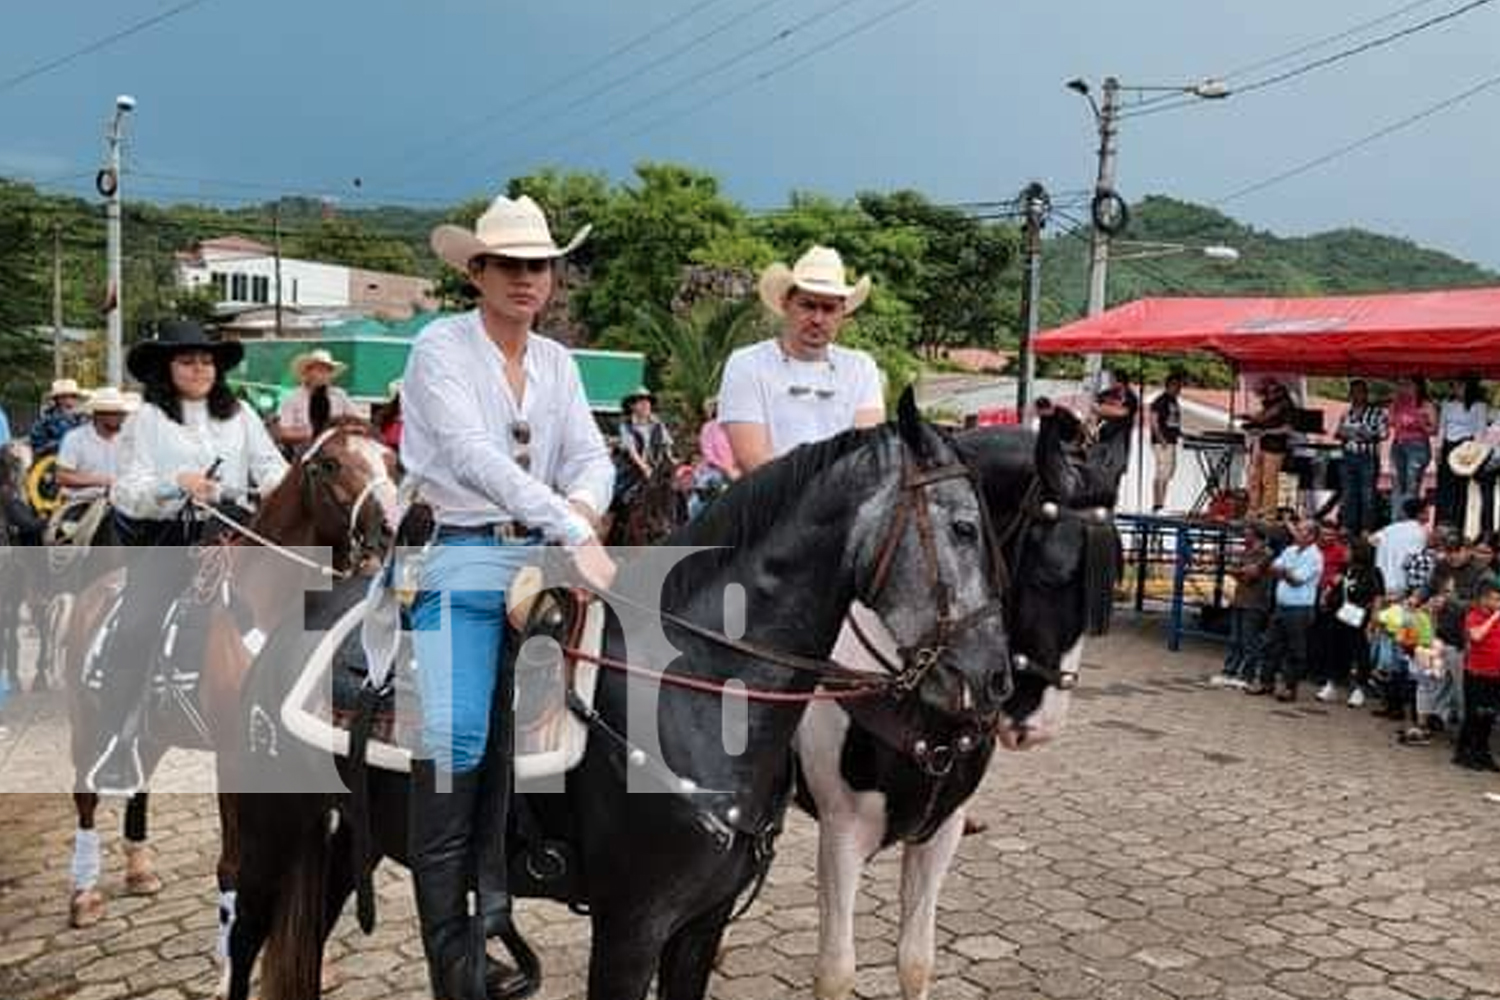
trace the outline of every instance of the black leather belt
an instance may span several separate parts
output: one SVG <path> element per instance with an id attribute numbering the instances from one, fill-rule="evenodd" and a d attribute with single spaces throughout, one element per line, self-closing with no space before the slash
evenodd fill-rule
<path id="1" fill-rule="evenodd" d="M 542 532 L 517 521 L 503 521 L 471 526 L 459 525 L 439 525 L 436 530 L 436 540 L 440 542 L 446 538 L 490 538 L 502 542 L 517 542 L 538 540 L 543 537 Z"/>

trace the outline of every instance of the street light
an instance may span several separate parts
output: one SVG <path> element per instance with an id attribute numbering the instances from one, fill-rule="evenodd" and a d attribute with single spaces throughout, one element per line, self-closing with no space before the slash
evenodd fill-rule
<path id="1" fill-rule="evenodd" d="M 1125 249 L 1126 253 L 1111 253 L 1111 261 L 1133 261 L 1188 254 L 1196 254 L 1214 262 L 1230 264 L 1238 262 L 1241 255 L 1237 248 L 1225 245 L 1194 245 L 1141 241 L 1115 241 L 1115 247 Z"/>
<path id="2" fill-rule="evenodd" d="M 1216 100 L 1228 97 L 1232 91 L 1222 79 L 1211 78 L 1192 84 L 1166 87 L 1126 86 L 1113 76 L 1104 79 L 1102 86 L 1102 104 L 1096 101 L 1089 83 L 1081 77 L 1065 83 L 1066 88 L 1084 97 L 1089 103 L 1099 135 L 1098 171 L 1091 211 L 1092 232 L 1087 315 L 1091 317 L 1102 313 L 1105 309 L 1110 240 L 1124 231 L 1129 221 L 1128 205 L 1114 188 L 1121 90 L 1134 92 L 1155 91 L 1176 93 L 1207 100 Z M 1086 366 L 1088 385 L 1092 391 L 1098 391 L 1103 360 L 1099 354 L 1089 354 Z"/>

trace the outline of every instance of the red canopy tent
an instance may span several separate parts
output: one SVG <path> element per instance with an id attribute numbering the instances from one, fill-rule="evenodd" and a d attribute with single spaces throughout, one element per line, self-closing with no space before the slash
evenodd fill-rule
<path id="1" fill-rule="evenodd" d="M 1214 352 L 1244 370 L 1298 371 L 1308 374 L 1337 374 L 1457 376 L 1470 373 L 1500 378 L 1500 288 L 1321 298 L 1178 298 L 1142 299 L 1110 310 L 1098 316 L 1039 334 L 1035 345 L 1039 353 L 1159 353 Z"/>

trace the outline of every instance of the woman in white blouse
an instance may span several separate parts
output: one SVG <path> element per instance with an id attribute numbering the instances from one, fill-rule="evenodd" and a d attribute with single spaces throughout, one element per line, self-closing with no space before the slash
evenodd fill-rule
<path id="1" fill-rule="evenodd" d="M 127 358 L 128 371 L 143 385 L 144 405 L 128 419 L 121 433 L 118 476 L 111 492 L 123 541 L 129 545 L 149 547 L 128 559 L 127 583 L 114 637 L 103 653 L 103 723 L 96 762 L 87 773 L 87 783 L 93 791 L 131 794 L 145 785 L 138 749 L 143 700 L 153 645 L 159 636 L 166 609 L 191 580 L 193 566 L 183 546 L 198 540 L 198 520 L 188 508 L 190 499 L 232 509 L 244 505 L 253 488 L 264 494 L 276 486 L 288 467 L 255 414 L 229 391 L 226 373 L 244 357 L 241 344 L 211 340 L 201 326 L 188 320 L 161 323 L 157 338 L 134 345 Z"/>
<path id="2" fill-rule="evenodd" d="M 1462 528 L 1465 522 L 1467 488 L 1449 467 L 1449 456 L 1458 446 L 1477 437 L 1485 431 L 1489 418 L 1487 392 L 1478 377 L 1471 376 L 1452 384 L 1449 397 L 1441 404 L 1439 424 L 1440 450 L 1437 468 L 1437 492 L 1436 511 L 1437 523 Z"/>

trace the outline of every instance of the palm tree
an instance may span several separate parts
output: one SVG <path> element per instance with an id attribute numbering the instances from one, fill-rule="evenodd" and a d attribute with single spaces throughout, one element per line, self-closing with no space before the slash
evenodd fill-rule
<path id="1" fill-rule="evenodd" d="M 695 431 L 703 417 L 705 401 L 717 394 L 725 362 L 735 349 L 769 336 L 765 314 L 755 297 L 732 301 L 708 299 L 698 301 L 684 315 L 653 307 L 640 307 L 636 312 L 633 332 L 662 373 L 658 390 L 666 404 L 680 416 L 683 431 Z"/>

